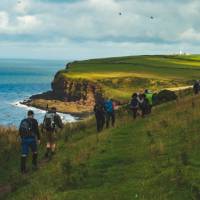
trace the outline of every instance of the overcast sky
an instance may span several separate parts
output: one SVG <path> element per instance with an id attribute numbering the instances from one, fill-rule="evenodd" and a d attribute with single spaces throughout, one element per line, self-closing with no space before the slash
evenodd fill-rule
<path id="1" fill-rule="evenodd" d="M 200 53 L 200 0 L 0 0 L 0 58 L 21 58 L 64 59 L 78 59 L 126 55 L 151 54 L 169 54 L 179 52 L 180 50 L 192 53 Z"/>

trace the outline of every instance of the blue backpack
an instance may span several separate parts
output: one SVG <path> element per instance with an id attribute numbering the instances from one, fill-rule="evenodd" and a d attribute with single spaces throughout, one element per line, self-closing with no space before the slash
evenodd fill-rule
<path id="1" fill-rule="evenodd" d="M 113 105 L 112 101 L 106 101 L 105 104 L 105 108 L 107 112 L 112 113 L 113 111 Z"/>

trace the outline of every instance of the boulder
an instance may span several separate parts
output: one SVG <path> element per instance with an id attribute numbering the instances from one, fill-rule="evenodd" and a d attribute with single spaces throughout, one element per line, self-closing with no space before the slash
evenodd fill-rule
<path id="1" fill-rule="evenodd" d="M 160 91 L 158 94 L 154 94 L 154 101 L 156 105 L 171 101 L 176 100 L 178 98 L 175 92 L 168 90 L 164 90 Z"/>

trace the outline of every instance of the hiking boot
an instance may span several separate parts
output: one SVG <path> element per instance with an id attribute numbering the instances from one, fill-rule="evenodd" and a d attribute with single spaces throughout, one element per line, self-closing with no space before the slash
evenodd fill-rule
<path id="1" fill-rule="evenodd" d="M 21 173 L 23 174 L 27 173 L 26 166 L 26 157 L 22 156 L 21 159 L 21 167 L 20 165 L 21 169 Z"/>
<path id="2" fill-rule="evenodd" d="M 46 152 L 44 156 L 45 159 L 48 159 L 49 157 L 50 151 L 51 151 L 49 147 L 48 149 L 47 147 Z"/>

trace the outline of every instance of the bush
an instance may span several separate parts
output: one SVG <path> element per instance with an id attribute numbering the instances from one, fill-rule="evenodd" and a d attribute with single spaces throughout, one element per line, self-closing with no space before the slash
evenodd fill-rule
<path id="1" fill-rule="evenodd" d="M 177 96 L 175 92 L 168 90 L 163 90 L 161 91 L 157 94 L 154 95 L 154 101 L 155 103 L 153 104 L 157 105 L 167 102 L 175 100 L 177 100 Z"/>

